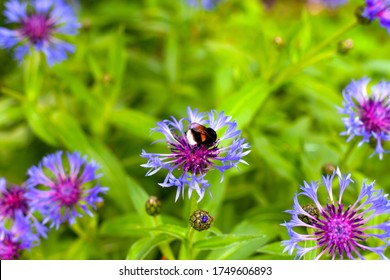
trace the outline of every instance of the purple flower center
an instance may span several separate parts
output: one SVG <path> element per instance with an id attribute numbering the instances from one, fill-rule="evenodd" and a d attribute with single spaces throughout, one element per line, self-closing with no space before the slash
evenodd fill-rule
<path id="1" fill-rule="evenodd" d="M 390 112 L 389 108 L 384 105 L 383 102 L 370 99 L 365 102 L 366 103 L 361 104 L 359 111 L 360 118 L 366 130 L 365 131 L 378 133 L 382 131 L 386 132 L 390 132 Z"/>
<path id="2" fill-rule="evenodd" d="M 203 215 L 201 221 L 203 222 L 201 223 L 206 223 L 208 220 L 208 216 L 207 215 Z"/>
<path id="3" fill-rule="evenodd" d="M 211 160 L 216 158 L 219 152 L 218 146 L 207 147 L 203 145 L 189 145 L 186 137 L 182 137 L 178 139 L 178 143 L 170 143 L 170 148 L 174 157 L 175 169 L 177 166 L 180 170 L 180 166 L 185 172 L 190 172 L 194 174 L 202 174 L 207 171 L 209 166 L 213 164 Z"/>
<path id="4" fill-rule="evenodd" d="M 0 215 L 7 217 L 14 217 L 16 211 L 21 210 L 25 215 L 28 211 L 28 202 L 26 198 L 25 197 L 25 190 L 22 188 L 15 186 L 14 186 L 9 190 L 5 192 L 4 192 L 2 197 L 0 200 Z"/>
<path id="5" fill-rule="evenodd" d="M 64 180 L 62 180 L 58 183 L 57 183 L 53 189 L 54 191 L 54 196 L 57 201 L 62 205 L 60 206 L 65 206 L 70 207 L 74 205 L 79 201 L 80 197 L 80 187 L 77 181 L 69 177 L 68 177 Z"/>
<path id="6" fill-rule="evenodd" d="M 335 205 L 329 205 L 328 203 L 326 207 L 321 214 L 324 220 L 320 219 L 313 222 L 319 230 L 315 232 L 315 235 L 319 236 L 318 243 L 319 246 L 325 246 L 329 251 L 330 256 L 336 253 L 342 256 L 345 251 L 348 255 L 356 245 L 358 240 L 364 240 L 363 233 L 360 228 L 363 223 L 363 217 L 350 209 L 349 207 L 343 213 L 343 205 L 339 203 L 337 211 Z"/>
<path id="7" fill-rule="evenodd" d="M 20 254 L 22 250 L 20 244 L 16 242 L 12 241 L 12 240 L 9 235 L 6 235 L 3 240 L 0 241 L 1 242 L 0 247 L 0 256 L 1 260 L 13 260 L 18 259 L 20 258 Z"/>
<path id="8" fill-rule="evenodd" d="M 31 43 L 35 44 L 49 39 L 52 33 L 54 25 L 54 23 L 49 20 L 45 15 L 38 14 L 34 14 L 24 19 L 23 24 L 21 28 L 21 34 L 29 39 Z"/>

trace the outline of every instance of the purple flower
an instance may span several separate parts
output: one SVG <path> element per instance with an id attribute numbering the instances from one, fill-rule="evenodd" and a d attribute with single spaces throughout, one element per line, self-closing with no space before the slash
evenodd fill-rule
<path id="1" fill-rule="evenodd" d="M 32 212 L 30 205 L 31 199 L 28 198 L 28 190 L 24 187 L 12 184 L 8 185 L 4 178 L 0 178 L 0 220 L 4 221 L 9 220 L 14 221 L 18 215 L 23 216 L 28 220 L 31 225 L 32 231 L 36 232 L 38 236 L 46 237 L 47 228 L 40 222 L 36 219 Z"/>
<path id="2" fill-rule="evenodd" d="M 378 19 L 380 23 L 381 26 L 387 29 L 390 34 L 390 0 L 366 0 L 366 5 L 363 12 L 362 16 L 372 21 L 376 19 Z"/>
<path id="3" fill-rule="evenodd" d="M 355 137 L 363 137 L 358 146 L 373 140 L 376 146 L 373 154 L 378 154 L 380 159 L 384 158 L 382 154 L 390 152 L 383 149 L 382 142 L 390 140 L 390 108 L 389 104 L 390 88 L 390 83 L 383 81 L 372 87 L 372 92 L 369 96 L 367 93 L 367 86 L 370 80 L 366 78 L 361 79 L 356 81 L 352 81 L 343 91 L 343 108 L 339 108 L 340 114 L 346 114 L 349 116 L 342 119 L 347 130 L 341 134 L 344 135 L 349 135 L 348 141 Z"/>
<path id="4" fill-rule="evenodd" d="M 28 171 L 29 178 L 26 185 L 29 189 L 29 197 L 31 200 L 31 207 L 36 210 L 42 213 L 44 223 L 51 221 L 51 227 L 55 226 L 57 229 L 61 223 L 67 221 L 71 224 L 75 222 L 76 217 L 81 217 L 84 213 L 93 216 L 90 208 L 96 209 L 96 204 L 102 201 L 100 194 L 105 193 L 108 189 L 100 186 L 97 180 L 100 176 L 97 172 L 98 166 L 94 161 L 88 163 L 86 159 L 81 157 L 78 152 L 71 153 L 67 153 L 67 161 L 64 168 L 62 156 L 62 150 L 55 153 L 45 156 L 39 165 L 31 167 Z"/>
<path id="5" fill-rule="evenodd" d="M 221 0 L 187 0 L 187 2 L 190 6 L 195 7 L 199 6 L 200 5 L 203 9 L 210 10 L 214 8 Z"/>
<path id="6" fill-rule="evenodd" d="M 57 38 L 56 35 L 74 35 L 78 33 L 79 24 L 72 7 L 62 0 L 36 0 L 27 2 L 19 0 L 9 0 L 5 5 L 4 15 L 8 23 L 12 24 L 15 28 L 9 29 L 0 26 L 0 48 L 10 49 L 16 46 L 15 51 L 15 58 L 21 62 L 26 54 L 30 52 L 32 48 L 45 54 L 49 65 L 59 62 L 67 58 L 67 53 L 72 53 L 75 51 L 74 46 Z"/>
<path id="7" fill-rule="evenodd" d="M 237 129 L 237 124 L 222 112 L 218 114 L 216 111 L 210 111 L 207 115 L 204 113 L 198 113 L 198 109 L 192 110 L 188 107 L 188 118 L 166 120 L 159 122 L 154 130 L 163 134 L 169 150 L 167 153 L 148 153 L 143 150 L 141 156 L 149 160 L 147 163 L 140 166 L 151 169 L 145 175 L 151 176 L 163 168 L 169 171 L 163 183 L 158 184 L 163 187 L 177 187 L 176 202 L 180 195 L 184 196 L 185 186 L 188 185 L 188 197 L 191 197 L 192 192 L 195 191 L 199 194 L 199 201 L 203 198 L 205 191 L 210 185 L 205 177 L 208 172 L 213 169 L 218 169 L 221 173 L 223 178 L 224 171 L 236 166 L 241 162 L 247 163 L 241 158 L 249 153 L 249 145 L 244 138 L 240 138 L 241 131 Z M 195 125 L 197 127 L 201 126 L 216 137 L 209 137 L 210 142 L 198 143 L 194 143 L 195 138 L 202 136 L 196 133 L 192 135 L 192 129 L 189 129 Z"/>
<path id="8" fill-rule="evenodd" d="M 34 233 L 32 226 L 29 219 L 20 212 L 17 212 L 13 220 L 11 221 L 0 220 L 0 260 L 6 260 L 19 259 L 21 255 L 22 251 L 31 249 L 33 247 L 39 245 L 39 236 Z"/>
<path id="9" fill-rule="evenodd" d="M 387 259 L 383 252 L 389 244 L 390 232 L 390 222 L 388 219 L 390 212 L 390 202 L 382 190 L 374 190 L 375 181 L 369 184 L 363 183 L 359 195 L 354 203 L 346 207 L 342 201 L 343 193 L 352 181 L 351 174 L 342 175 L 338 168 L 333 174 L 322 177 L 322 184 L 319 182 L 304 183 L 299 194 L 295 194 L 293 209 L 285 212 L 291 214 L 292 218 L 289 222 L 285 222 L 283 226 L 287 227 L 288 233 L 291 239 L 282 241 L 282 245 L 285 247 L 284 251 L 288 251 L 290 255 L 296 249 L 296 257 L 301 258 L 308 252 L 316 250 L 316 260 L 327 254 L 334 260 L 337 256 L 341 259 L 345 257 L 349 259 L 353 259 L 357 258 L 364 259 L 361 253 L 363 251 L 370 251 L 375 253 L 383 259 Z M 329 196 L 327 204 L 323 207 L 317 193 L 320 185 L 324 185 Z M 338 199 L 335 201 L 333 196 L 332 185 L 335 175 L 337 175 L 340 187 Z M 301 206 L 298 198 L 303 195 L 314 203 L 312 204 Z M 308 241 L 312 241 L 315 245 L 312 247 L 306 247 L 302 246 Z M 381 218 L 387 217 L 384 222 L 379 222 Z M 306 234 L 302 231 L 305 227 L 307 231 Z M 300 231 L 293 231 L 297 227 Z"/>
<path id="10" fill-rule="evenodd" d="M 335 8 L 339 6 L 343 5 L 349 0 L 310 0 L 310 2 L 315 3 L 319 3 L 325 6 L 326 7 L 331 8 Z"/>
<path id="11" fill-rule="evenodd" d="M 17 212 L 21 212 L 25 216 L 29 211 L 29 206 L 28 199 L 26 196 L 26 189 L 16 185 L 13 185 L 9 188 L 7 188 L 7 184 L 5 178 L 0 178 L 0 219 L 2 220 L 6 218 L 14 218 Z"/>

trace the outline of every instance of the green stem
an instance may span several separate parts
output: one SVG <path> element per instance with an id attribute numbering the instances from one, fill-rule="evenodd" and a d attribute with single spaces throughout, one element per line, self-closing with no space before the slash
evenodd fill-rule
<path id="1" fill-rule="evenodd" d="M 357 140 L 350 142 L 346 151 L 340 161 L 338 165 L 340 169 L 344 169 L 346 167 L 345 165 L 350 157 L 352 153 L 357 145 Z"/>
<path id="2" fill-rule="evenodd" d="M 160 245 L 159 244 L 159 248 L 163 255 L 164 256 L 168 259 L 171 260 L 175 260 L 175 257 L 171 249 L 171 248 L 168 243 L 164 243 Z M 159 220 L 156 216 L 152 218 L 153 224 L 154 228 L 160 224 Z"/>
<path id="3" fill-rule="evenodd" d="M 23 102 L 25 100 L 24 96 L 20 93 L 12 89 L 7 88 L 3 86 L 1 87 L 0 88 L 0 92 L 19 101 Z"/>
<path id="4" fill-rule="evenodd" d="M 27 100 L 33 104 L 35 104 L 38 98 L 42 85 L 42 77 L 40 69 L 41 59 L 41 54 L 35 50 L 31 50 L 31 54 L 27 56 L 24 65 L 24 88 Z"/>
<path id="5" fill-rule="evenodd" d="M 337 40 L 345 33 L 357 26 L 359 25 L 359 23 L 357 19 L 354 19 L 354 20 L 350 22 L 346 25 L 340 29 L 335 33 L 331 36 L 323 41 L 319 44 L 318 44 L 316 48 L 312 49 L 307 55 L 307 57 L 310 57 L 321 51 L 321 50 Z"/>
<path id="6" fill-rule="evenodd" d="M 359 24 L 357 20 L 354 20 L 349 23 L 343 27 L 331 36 L 320 43 L 313 49 L 305 55 L 296 63 L 286 68 L 277 76 L 273 82 L 273 84 L 280 85 L 285 79 L 285 77 L 289 77 L 294 74 L 295 74 L 306 67 L 326 58 L 335 53 L 335 51 L 330 52 L 323 54 L 319 53 L 326 47 L 339 39 L 342 35 L 350 30 Z"/>
<path id="7" fill-rule="evenodd" d="M 186 254 L 185 258 L 189 260 L 193 260 L 194 258 L 193 248 L 192 247 L 195 240 L 194 239 L 194 235 L 195 231 L 189 224 L 188 228 L 186 242 L 185 246 L 186 248 Z M 189 219 L 194 211 L 195 211 L 197 207 L 197 203 L 196 196 L 194 195 L 192 195 L 190 199 L 189 210 L 189 214 L 187 215 L 187 219 Z"/>
<path id="8" fill-rule="evenodd" d="M 326 52 L 318 55 L 317 56 L 308 58 L 305 60 L 300 61 L 299 63 L 287 68 L 279 74 L 273 83 L 278 86 L 280 84 L 284 81 L 286 77 L 291 77 L 296 75 L 301 71 L 307 67 L 316 63 L 320 61 L 325 60 L 335 55 L 336 51 L 335 50 L 331 50 L 331 51 Z"/>
<path id="9" fill-rule="evenodd" d="M 187 259 L 189 260 L 193 260 L 194 258 L 193 250 L 192 246 L 194 242 L 194 236 L 195 230 L 190 226 L 187 232 Z"/>
<path id="10" fill-rule="evenodd" d="M 314 249 L 312 250 L 303 256 L 303 259 L 306 260 L 313 260 L 316 258 L 317 254 L 317 249 Z M 317 245 L 316 241 L 312 240 L 306 240 L 304 244 L 304 247 L 307 248 L 311 248 L 316 246 Z M 307 233 L 310 235 L 314 235 L 314 230 L 311 228 L 307 228 Z"/>

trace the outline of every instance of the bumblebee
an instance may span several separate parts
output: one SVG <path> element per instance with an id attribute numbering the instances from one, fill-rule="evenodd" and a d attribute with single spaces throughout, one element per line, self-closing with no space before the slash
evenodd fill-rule
<path id="1" fill-rule="evenodd" d="M 196 123 L 192 123 L 189 128 L 186 132 L 186 137 L 190 145 L 202 145 L 206 147 L 210 147 L 215 144 L 215 143 L 217 139 L 217 133 L 211 128 L 207 128 L 204 126 L 200 124 Z"/>

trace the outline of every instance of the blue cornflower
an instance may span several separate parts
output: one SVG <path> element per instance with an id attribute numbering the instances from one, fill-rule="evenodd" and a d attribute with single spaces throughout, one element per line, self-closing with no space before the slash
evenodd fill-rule
<path id="1" fill-rule="evenodd" d="M 390 90 L 390 83 L 383 81 L 372 87 L 372 92 L 369 96 L 367 93 L 367 86 L 370 80 L 366 78 L 361 79 L 356 81 L 352 81 L 343 91 L 343 108 L 339 108 L 339 112 L 342 114 L 346 114 L 349 116 L 342 119 L 347 130 L 341 134 L 344 135 L 349 135 L 348 141 L 349 141 L 356 136 L 363 137 L 359 144 L 359 146 L 372 140 L 376 147 L 373 154 L 378 154 L 380 159 L 384 158 L 382 154 L 390 152 L 383 149 L 382 142 L 390 140 L 390 108 L 389 104 Z"/>
<path id="2" fill-rule="evenodd" d="M 329 8 L 335 8 L 339 6 L 343 5 L 349 0 L 314 0 L 314 2 L 318 2 L 325 6 Z"/>
<path id="3" fill-rule="evenodd" d="M 378 19 L 380 23 L 381 26 L 387 29 L 390 34 L 390 0 L 366 0 L 366 5 L 362 14 L 362 16 L 372 21 L 376 19 Z"/>
<path id="4" fill-rule="evenodd" d="M 71 224 L 75 222 L 76 217 L 81 217 L 84 213 L 93 216 L 90 208 L 96 209 L 96 204 L 102 201 L 100 194 L 105 193 L 108 189 L 100 186 L 100 184 L 97 180 L 101 175 L 97 174 L 98 166 L 95 162 L 89 162 L 77 152 L 71 153 L 67 153 L 67 162 L 64 167 L 62 155 L 62 151 L 57 151 L 56 153 L 45 156 L 38 166 L 31 167 L 28 171 L 29 178 L 26 183 L 31 201 L 31 207 L 42 214 L 44 224 L 51 220 L 51 227 L 55 226 L 57 229 L 61 223 L 67 221 Z"/>
<path id="5" fill-rule="evenodd" d="M 28 197 L 28 189 L 24 187 L 13 184 L 8 184 L 4 178 L 0 178 L 0 220 L 4 221 L 9 220 L 15 220 L 18 215 L 23 216 L 30 221 L 31 226 L 36 233 L 40 236 L 46 237 L 47 228 L 40 222 L 36 218 L 33 213 L 31 209 L 31 201 Z"/>
<path id="6" fill-rule="evenodd" d="M 187 0 L 187 2 L 190 6 L 194 7 L 201 6 L 203 9 L 210 10 L 214 8 L 215 8 L 216 4 L 217 6 L 221 0 Z"/>
<path id="7" fill-rule="evenodd" d="M 167 169 L 168 173 L 163 183 L 158 184 L 163 187 L 177 187 L 176 202 L 181 193 L 184 198 L 185 185 L 188 185 L 188 196 L 191 197 L 192 192 L 195 191 L 199 194 L 199 201 L 203 198 L 205 191 L 210 185 L 205 177 L 208 172 L 213 169 L 218 169 L 221 173 L 223 178 L 224 171 L 238 165 L 241 162 L 247 164 L 242 158 L 249 153 L 249 145 L 244 138 L 241 138 L 241 131 L 237 129 L 237 124 L 222 112 L 218 114 L 215 110 L 207 113 L 198 113 L 198 109 L 192 110 L 188 107 L 188 118 L 183 118 L 178 120 L 172 116 L 172 120 L 164 120 L 157 123 L 157 128 L 152 130 L 163 134 L 169 150 L 169 153 L 148 153 L 143 150 L 141 156 L 149 160 L 147 163 L 140 166 L 151 169 L 145 174 L 148 176 L 153 175 L 161 169 Z M 215 138 L 206 145 L 201 143 L 194 143 L 194 136 L 189 133 L 194 125 L 203 127 L 216 133 Z M 196 138 L 203 135 L 195 135 Z"/>
<path id="8" fill-rule="evenodd" d="M 6 260 L 19 259 L 21 255 L 22 251 L 31 249 L 33 247 L 39 245 L 39 236 L 35 233 L 28 217 L 24 216 L 21 212 L 17 212 L 15 215 L 13 220 L 11 221 L 0 219 L 0 260 Z"/>
<path id="9" fill-rule="evenodd" d="M 73 45 L 57 38 L 57 35 L 73 35 L 77 34 L 79 26 L 76 16 L 72 7 L 62 0 L 37 0 L 28 2 L 17 0 L 11 0 L 5 3 L 5 8 L 4 15 L 8 23 L 12 24 L 15 28 L 11 29 L 0 27 L 0 48 L 10 49 L 16 46 L 15 51 L 15 58 L 21 62 L 26 54 L 30 52 L 32 48 L 45 54 L 49 65 L 59 62 L 67 58 L 67 53 L 72 53 L 76 50 Z"/>
<path id="10" fill-rule="evenodd" d="M 307 253 L 313 250 L 317 250 L 316 259 L 318 259 L 326 253 L 334 259 L 338 256 L 342 259 L 345 257 L 349 259 L 353 259 L 357 258 L 364 259 L 361 253 L 363 251 L 370 251 L 375 253 L 383 259 L 387 259 L 383 252 L 389 244 L 390 232 L 390 222 L 388 219 L 390 212 L 390 202 L 382 190 L 374 190 L 375 181 L 369 184 L 363 183 L 359 194 L 356 200 L 353 204 L 346 207 L 342 201 L 343 193 L 352 181 L 351 174 L 342 174 L 338 168 L 332 175 L 327 175 L 322 177 L 322 184 L 319 182 L 304 183 L 299 194 L 295 194 L 293 210 L 285 211 L 292 215 L 292 220 L 281 225 L 287 227 L 288 233 L 291 239 L 282 241 L 282 245 L 285 247 L 284 251 L 288 251 L 290 255 L 296 249 L 296 257 L 301 258 Z M 327 204 L 323 207 L 318 197 L 317 191 L 321 185 L 325 186 L 329 197 Z M 338 200 L 334 200 L 332 189 L 332 185 L 335 175 L 337 176 L 340 188 Z M 312 200 L 313 204 L 301 206 L 298 200 L 299 196 L 304 196 Z M 386 221 L 375 225 L 378 216 L 382 216 L 387 217 Z M 307 229 L 307 234 L 299 233 L 293 230 L 295 227 Z M 314 241 L 315 245 L 312 247 L 301 247 L 307 241 Z M 378 248 L 369 246 L 370 242 L 379 244 Z"/>

